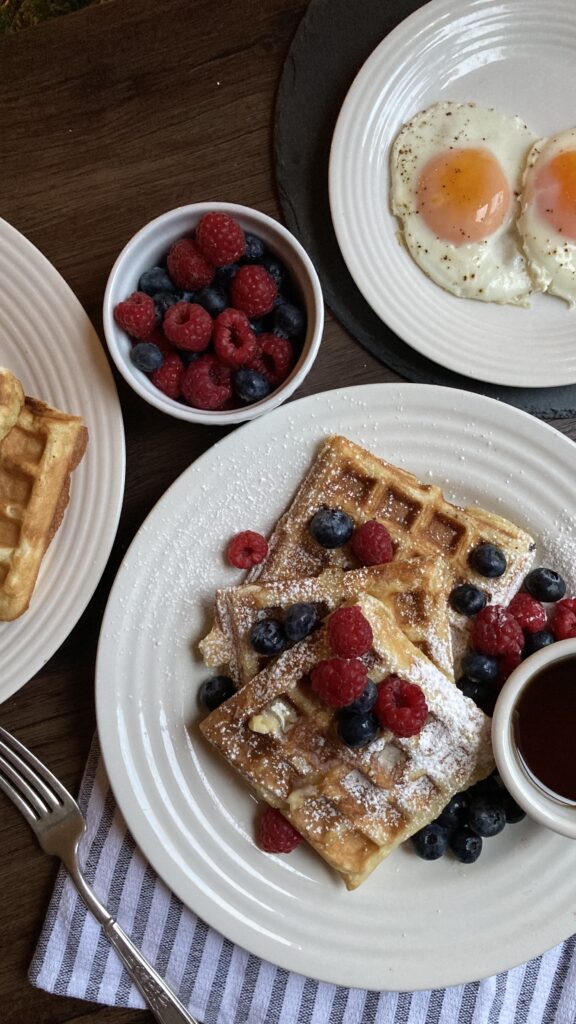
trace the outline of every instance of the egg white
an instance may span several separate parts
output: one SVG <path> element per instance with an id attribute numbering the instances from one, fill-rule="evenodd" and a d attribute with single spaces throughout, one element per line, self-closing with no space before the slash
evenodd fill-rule
<path id="1" fill-rule="evenodd" d="M 537 136 L 516 116 L 510 116 L 471 103 L 461 104 L 446 101 L 438 103 L 418 113 L 402 127 L 393 145 L 391 156 L 391 209 L 401 222 L 400 238 L 417 264 L 431 280 L 456 296 L 491 302 L 527 306 L 533 286 L 520 245 L 515 220 L 519 211 L 518 199 L 525 161 Z M 499 162 L 508 181 L 513 200 L 507 217 L 498 230 L 483 240 L 457 245 L 439 238 L 432 232 L 418 212 L 417 185 L 421 171 L 430 159 L 452 148 L 476 148 L 489 150 Z"/>
<path id="2" fill-rule="evenodd" d="M 528 270 L 536 289 L 562 298 L 571 306 L 576 305 L 576 242 L 557 232 L 551 224 L 542 218 L 534 203 L 527 200 L 527 194 L 541 167 L 560 153 L 568 149 L 576 149 L 576 127 L 549 138 L 539 139 L 530 150 L 523 178 L 523 188 L 518 228 L 527 262 Z"/>

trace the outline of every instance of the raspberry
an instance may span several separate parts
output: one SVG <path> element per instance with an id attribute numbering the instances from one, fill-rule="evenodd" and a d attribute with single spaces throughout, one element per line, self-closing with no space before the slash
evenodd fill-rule
<path id="1" fill-rule="evenodd" d="M 203 307 L 194 303 L 178 302 L 167 310 L 163 323 L 163 328 L 167 338 L 175 345 L 181 349 L 198 352 L 206 349 L 210 343 L 213 325 L 211 317 Z"/>
<path id="2" fill-rule="evenodd" d="M 228 308 L 218 315 L 214 323 L 214 347 L 217 356 L 224 365 L 234 368 L 243 367 L 253 359 L 257 349 L 256 336 L 252 330 L 247 315 L 239 310 Z"/>
<path id="3" fill-rule="evenodd" d="M 187 403 L 197 408 L 209 410 L 221 410 L 232 395 L 231 371 L 210 354 L 201 355 L 197 361 L 190 364 L 186 370 L 182 383 L 182 395 Z"/>
<path id="4" fill-rule="evenodd" d="M 498 681 L 501 686 L 504 683 L 512 672 L 522 661 L 522 655 L 520 651 L 514 650 L 498 658 L 499 668 Z"/>
<path id="5" fill-rule="evenodd" d="M 247 530 L 239 533 L 232 538 L 227 547 L 227 557 L 230 564 L 237 568 L 248 569 L 262 562 L 268 553 L 268 544 L 266 540 L 261 534 Z"/>
<path id="6" fill-rule="evenodd" d="M 219 267 L 238 261 L 245 253 L 245 238 L 243 230 L 237 222 L 225 212 L 215 212 L 206 213 L 199 221 L 196 231 L 196 241 L 199 248 L 208 261 L 215 267 Z"/>
<path id="7" fill-rule="evenodd" d="M 290 341 L 272 333 L 263 333 L 257 339 L 257 352 L 254 361 L 250 364 L 253 369 L 265 374 L 272 387 L 278 386 L 287 376 L 294 363 L 294 350 Z"/>
<path id="8" fill-rule="evenodd" d="M 140 340 L 148 340 L 156 325 L 156 313 L 153 299 L 143 292 L 137 292 L 133 293 L 126 299 L 116 305 L 113 312 L 114 318 L 120 327 L 130 336 Z"/>
<path id="9" fill-rule="evenodd" d="M 328 634 L 331 646 L 335 654 L 344 658 L 352 658 L 359 657 L 367 652 L 372 645 L 373 635 L 371 626 L 358 606 L 340 608 L 333 613 L 328 621 Z"/>
<path id="10" fill-rule="evenodd" d="M 552 615 L 551 626 L 551 630 L 556 640 L 562 640 L 576 636 L 576 598 L 567 598 L 559 601 L 555 606 Z"/>
<path id="11" fill-rule="evenodd" d="M 181 396 L 182 385 L 185 369 L 180 357 L 173 351 L 166 354 L 162 366 L 153 372 L 150 377 L 151 382 L 161 391 L 169 397 L 173 399 L 177 399 Z"/>
<path id="12" fill-rule="evenodd" d="M 519 592 L 508 605 L 508 611 L 516 620 L 524 631 L 531 633 L 538 632 L 545 628 L 546 624 L 546 612 L 542 604 L 526 592 Z"/>
<path id="13" fill-rule="evenodd" d="M 502 605 L 494 605 L 483 608 L 476 616 L 473 623 L 472 636 L 472 645 L 474 649 L 488 655 L 502 655 L 522 650 L 524 643 L 524 638 L 522 628 L 513 616 Z"/>
<path id="14" fill-rule="evenodd" d="M 367 566 L 391 562 L 394 551 L 392 540 L 388 531 L 382 524 L 375 520 L 369 520 L 356 529 L 351 540 L 351 547 L 354 554 L 360 563 Z"/>
<path id="15" fill-rule="evenodd" d="M 320 661 L 312 670 L 310 674 L 312 689 L 331 707 L 344 707 L 354 702 L 364 690 L 368 681 L 366 666 L 361 661 L 353 659 L 349 660 L 337 658 Z"/>
<path id="16" fill-rule="evenodd" d="M 202 288 L 211 283 L 214 275 L 214 270 L 200 251 L 194 240 L 187 238 L 182 238 L 174 243 L 168 252 L 167 261 L 168 270 L 173 281 L 179 288 L 191 290 Z"/>
<path id="17" fill-rule="evenodd" d="M 232 306 L 245 312 L 248 317 L 260 317 L 270 312 L 273 308 L 277 293 L 277 286 L 273 279 L 263 267 L 258 265 L 246 265 L 239 268 L 232 281 L 230 290 Z"/>
<path id="18" fill-rule="evenodd" d="M 374 710 L 383 728 L 390 729 L 396 736 L 407 737 L 419 734 L 426 720 L 428 713 L 428 708 L 424 694 L 421 688 L 394 675 L 390 675 L 380 685 Z"/>
<path id="19" fill-rule="evenodd" d="M 301 843 L 302 837 L 285 817 L 275 808 L 268 806 L 264 811 L 260 820 L 258 831 L 258 845 L 263 851 L 271 853 L 289 853 Z"/>

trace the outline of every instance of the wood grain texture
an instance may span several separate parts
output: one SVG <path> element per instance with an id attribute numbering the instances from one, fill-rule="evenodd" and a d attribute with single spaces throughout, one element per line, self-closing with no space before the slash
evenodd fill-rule
<path id="1" fill-rule="evenodd" d="M 306 4 L 301 0 L 208 0 L 113 0 L 5 38 L 0 44 L 0 165 L 2 169 L 2 215 L 39 247 L 73 288 L 101 333 L 100 309 L 108 271 L 126 240 L 151 217 L 184 203 L 213 199 L 240 202 L 279 217 L 273 174 L 271 138 L 275 93 L 285 54 Z M 169 418 L 142 402 L 115 374 L 127 430 L 127 472 L 125 502 L 114 550 L 97 591 L 70 637 L 37 676 L 2 706 L 1 723 L 29 745 L 73 791 L 77 790 L 95 725 L 93 689 L 95 653 L 102 612 L 117 568 L 136 530 L 162 493 L 195 458 L 228 432 L 226 428 L 195 427 Z M 57 866 L 38 849 L 27 827 L 5 799 L 0 799 L 0 923 L 0 1005 L 3 1024 L 150 1024 L 151 1014 L 107 1008 L 41 993 L 28 984 L 26 977 Z M 312 372 L 294 398 L 346 384 L 393 380 L 398 378 L 367 353 L 328 315 L 323 344 Z M 576 436 L 576 420 L 557 424 L 567 435 Z"/>

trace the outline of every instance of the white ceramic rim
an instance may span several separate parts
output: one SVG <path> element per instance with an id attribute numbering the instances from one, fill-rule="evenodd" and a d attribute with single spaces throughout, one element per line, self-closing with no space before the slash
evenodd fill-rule
<path id="1" fill-rule="evenodd" d="M 21 379 L 25 392 L 69 413 L 82 415 L 90 436 L 86 453 L 71 478 L 70 500 L 61 525 L 46 551 L 28 610 L 14 621 L 0 623 L 0 701 L 8 698 L 36 674 L 67 638 L 91 599 L 104 570 L 114 542 L 122 506 L 125 475 L 125 445 L 122 415 L 114 379 L 102 344 L 80 302 L 53 265 L 26 237 L 0 218 L 0 250 L 3 278 L 0 314 L 0 361 Z"/>
<path id="2" fill-rule="evenodd" d="M 239 574 L 223 563 L 222 550 L 228 536 L 247 525 L 267 533 L 289 500 L 320 438 L 338 430 L 421 477 L 439 482 L 450 500 L 481 504 L 532 528 L 539 539 L 539 564 L 558 564 L 553 547 L 565 528 L 572 543 L 576 524 L 565 511 L 576 504 L 576 446 L 553 428 L 505 404 L 452 389 L 402 383 L 348 387 L 299 400 L 228 435 L 188 468 L 159 501 L 128 550 L 113 586 L 102 624 L 95 672 L 98 728 L 108 775 L 127 824 L 143 852 L 173 891 L 210 925 L 256 955 L 303 974 L 350 987 L 390 990 L 443 987 L 496 973 L 527 960 L 572 934 L 575 889 L 572 843 L 526 819 L 488 842 L 479 862 L 469 869 L 449 857 L 427 866 L 409 850 L 398 850 L 352 895 L 304 844 L 288 858 L 264 856 L 253 843 L 254 797 L 198 735 L 197 685 L 209 674 L 195 655 L 195 643 L 208 627 L 215 588 L 239 583 Z"/>
<path id="3" fill-rule="evenodd" d="M 110 353 L 120 373 L 141 398 L 171 416 L 193 423 L 221 425 L 240 423 L 254 419 L 277 407 L 293 394 L 308 374 L 316 358 L 322 337 L 324 322 L 324 306 L 321 285 L 312 261 L 299 241 L 279 221 L 253 208 L 227 202 L 205 202 L 181 206 L 160 215 L 141 228 L 127 243 L 118 256 L 109 275 L 103 302 L 103 322 L 104 332 Z M 286 381 L 269 396 L 259 402 L 233 410 L 219 411 L 198 410 L 170 398 L 151 385 L 145 375 L 128 364 L 121 354 L 120 347 L 124 335 L 113 319 L 113 309 L 120 296 L 116 296 L 117 280 L 127 258 L 137 250 L 140 244 L 154 236 L 158 229 L 175 225 L 173 240 L 179 235 L 175 227 L 183 217 L 199 219 L 203 214 L 211 211 L 225 212 L 241 220 L 250 220 L 266 228 L 270 233 L 279 236 L 296 255 L 308 280 L 312 299 L 312 308 L 308 308 L 308 335 L 298 362 Z M 140 273 L 146 268 L 141 266 Z"/>
<path id="4" fill-rule="evenodd" d="M 543 668 L 576 653 L 576 638 L 570 638 L 550 645 L 533 654 L 513 671 L 500 692 L 493 715 L 492 740 L 496 763 L 504 784 L 516 801 L 534 820 L 560 834 L 576 840 L 576 807 L 570 808 L 555 801 L 532 782 L 523 767 L 517 752 L 514 738 L 512 716 L 518 699 L 531 679 Z"/>
<path id="5" fill-rule="evenodd" d="M 405 342 L 438 364 L 473 379 L 514 387 L 543 388 L 576 383 L 576 348 L 573 344 L 574 314 L 561 299 L 534 293 L 530 309 L 455 298 L 428 279 L 397 240 L 398 223 L 388 207 L 389 149 L 401 125 L 420 110 L 440 100 L 469 101 L 520 116 L 537 135 L 548 135 L 572 126 L 575 117 L 567 86 L 576 54 L 576 9 L 571 0 L 502 0 L 432 0 L 395 27 L 368 58 L 354 80 L 342 106 L 334 132 L 329 165 L 330 206 L 337 240 L 351 276 L 373 311 Z"/>

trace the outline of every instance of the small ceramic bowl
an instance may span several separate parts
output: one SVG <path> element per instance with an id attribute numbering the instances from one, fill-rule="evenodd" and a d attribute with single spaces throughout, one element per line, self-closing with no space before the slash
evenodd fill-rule
<path id="1" fill-rule="evenodd" d="M 514 734 L 514 710 L 526 686 L 541 670 L 557 661 L 576 654 L 576 637 L 552 644 L 531 655 L 512 672 L 499 694 L 492 721 L 492 742 L 495 760 L 502 781 L 512 796 L 528 815 L 541 824 L 569 838 L 576 839 L 576 806 L 555 798 L 534 782 L 524 767 L 516 746 Z"/>
<path id="2" fill-rule="evenodd" d="M 172 416 L 195 423 L 214 424 L 233 424 L 253 419 L 277 407 L 291 395 L 306 377 L 317 355 L 323 331 L 324 310 L 321 286 L 313 264 L 298 240 L 276 220 L 254 209 L 230 203 L 205 202 L 181 207 L 162 214 L 137 232 L 122 250 L 111 271 L 104 296 L 103 315 L 104 332 L 110 353 L 119 371 L 131 387 L 150 404 Z M 236 219 L 244 230 L 260 236 L 267 247 L 286 267 L 300 294 L 307 319 L 307 329 L 298 361 L 285 381 L 274 391 L 258 402 L 228 410 L 210 411 L 194 408 L 168 397 L 155 387 L 144 373 L 135 367 L 130 359 L 131 341 L 115 321 L 112 313 L 116 305 L 137 289 L 140 276 L 143 271 L 156 265 L 162 260 L 173 242 L 192 231 L 202 215 L 210 211 L 223 211 Z"/>

